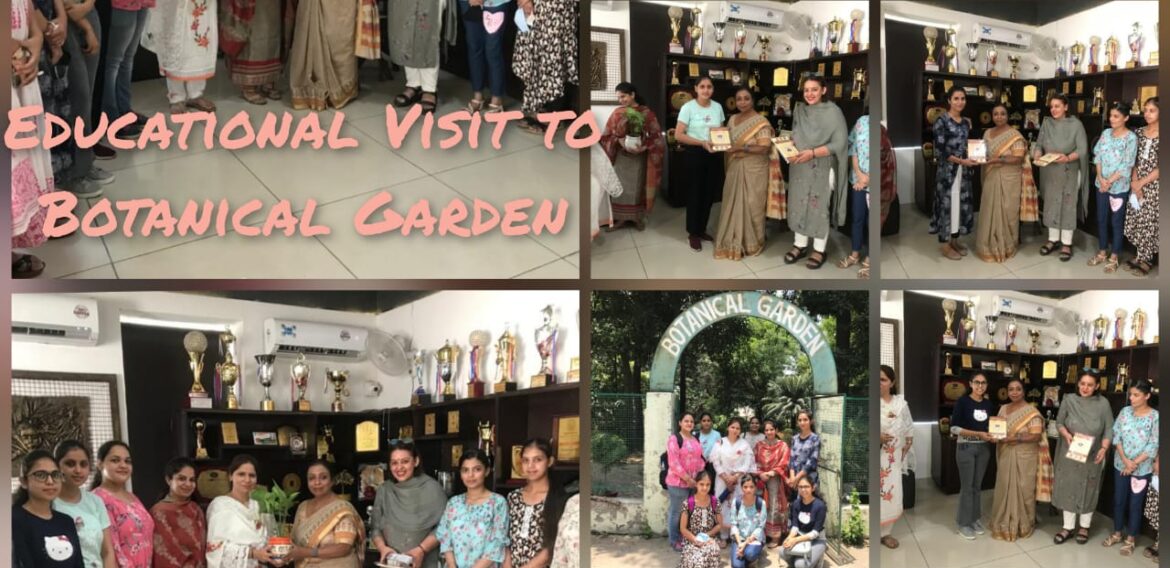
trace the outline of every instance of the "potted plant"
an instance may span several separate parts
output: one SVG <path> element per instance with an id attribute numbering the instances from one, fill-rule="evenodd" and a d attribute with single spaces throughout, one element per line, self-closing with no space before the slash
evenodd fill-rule
<path id="1" fill-rule="evenodd" d="M 625 111 L 627 124 L 627 134 L 624 140 L 624 146 L 628 151 L 633 152 L 641 148 L 643 131 L 645 120 L 645 115 L 632 107 L 628 107 Z"/>
<path id="2" fill-rule="evenodd" d="M 258 502 L 263 520 L 269 531 L 268 544 L 272 547 L 273 555 L 277 557 L 286 556 L 291 550 L 292 545 L 291 534 L 292 526 L 289 519 L 290 512 L 300 492 L 286 492 L 273 480 L 272 489 L 257 487 L 250 496 Z"/>

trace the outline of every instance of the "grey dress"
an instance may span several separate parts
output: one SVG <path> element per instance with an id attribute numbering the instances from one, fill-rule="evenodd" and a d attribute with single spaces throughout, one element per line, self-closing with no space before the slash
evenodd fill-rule
<path id="1" fill-rule="evenodd" d="M 833 221 L 830 214 L 835 210 L 837 214 L 837 225 L 844 224 L 849 170 L 847 164 L 848 129 L 843 113 L 837 105 L 830 101 L 823 101 L 815 105 L 798 104 L 794 116 L 793 140 L 798 150 L 809 150 L 825 145 L 831 154 L 803 163 L 790 166 L 787 193 L 788 210 L 787 215 L 789 227 L 796 233 L 819 239 L 828 237 Z M 834 171 L 835 178 L 830 179 L 830 170 Z"/>
<path id="2" fill-rule="evenodd" d="M 1043 201 L 1042 222 L 1049 228 L 1064 230 L 1074 230 L 1077 226 L 1078 202 L 1082 216 L 1087 212 L 1088 190 L 1091 178 L 1088 167 L 1088 146 L 1084 125 L 1075 117 L 1069 116 L 1060 120 L 1049 118 L 1044 120 L 1037 142 L 1044 153 L 1056 152 L 1066 154 L 1077 153 L 1079 160 L 1066 163 L 1053 163 L 1040 168 L 1039 188 Z"/>
<path id="3" fill-rule="evenodd" d="M 1061 436 L 1054 456 L 1055 474 L 1052 498 L 1052 505 L 1061 510 L 1081 514 L 1093 512 L 1097 507 L 1103 470 L 1108 460 L 1103 460 L 1101 464 L 1094 464 L 1094 458 L 1104 439 L 1112 439 L 1113 414 L 1109 403 L 1105 397 L 1098 395 L 1087 397 L 1072 394 L 1063 399 L 1057 418 L 1057 426 L 1062 426 L 1071 432 L 1091 435 L 1095 437 L 1088 459 L 1084 464 L 1065 457 L 1070 446 Z"/>

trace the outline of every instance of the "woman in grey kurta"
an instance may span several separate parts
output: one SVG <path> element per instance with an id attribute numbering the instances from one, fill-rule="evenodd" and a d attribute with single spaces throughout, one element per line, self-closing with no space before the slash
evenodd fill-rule
<path id="1" fill-rule="evenodd" d="M 433 112 L 438 104 L 437 89 L 441 42 L 455 46 L 458 29 L 456 0 L 394 0 L 389 2 L 388 27 L 391 61 L 405 68 L 406 78 L 406 88 L 393 101 L 395 106 L 403 107 L 419 103 L 425 112 Z"/>
<path id="2" fill-rule="evenodd" d="M 434 533 L 445 508 L 448 497 L 438 482 L 431 477 L 421 473 L 418 453 L 413 443 L 396 440 L 391 442 L 390 459 L 390 470 L 394 481 L 385 483 L 378 489 L 371 517 L 371 538 L 378 552 L 379 559 L 383 560 L 390 554 L 396 553 L 410 556 L 424 568 L 438 568 L 440 559 L 440 544 Z"/>
<path id="3" fill-rule="evenodd" d="M 1068 99 L 1063 95 L 1055 95 L 1049 103 L 1050 116 L 1042 124 L 1033 159 L 1052 153 L 1061 155 L 1053 163 L 1040 168 L 1039 188 L 1043 202 L 1042 221 L 1048 228 L 1048 240 L 1039 251 L 1041 255 L 1049 255 L 1059 247 L 1061 261 L 1068 261 L 1072 255 L 1072 238 L 1077 225 L 1079 203 L 1079 215 L 1087 215 L 1088 190 L 1091 179 L 1088 167 L 1088 151 L 1087 138 L 1083 124 L 1075 117 L 1068 115 Z"/>
<path id="4" fill-rule="evenodd" d="M 1087 542 L 1090 523 L 1098 501 L 1105 459 L 1112 440 L 1113 413 L 1106 397 L 1098 395 L 1098 376 L 1085 372 L 1078 381 L 1077 393 L 1066 396 L 1061 402 L 1057 418 L 1057 426 L 1061 436 L 1055 453 L 1055 475 L 1051 504 L 1063 512 L 1063 529 L 1054 536 L 1055 544 L 1062 544 L 1079 525 L 1076 536 L 1077 543 Z M 1091 435 L 1094 439 L 1085 464 L 1065 457 L 1075 434 Z"/>
<path id="5" fill-rule="evenodd" d="M 845 224 L 848 187 L 848 128 L 842 111 L 834 102 L 823 100 L 826 90 L 824 78 L 816 75 L 805 78 L 802 88 L 805 104 L 798 104 L 794 113 L 793 140 L 799 153 L 788 161 L 790 165 L 787 200 L 788 224 L 795 233 L 794 246 L 784 257 L 786 265 L 794 263 L 808 253 L 809 240 L 812 239 L 813 251 L 805 265 L 810 269 L 819 269 L 824 262 L 830 226 Z M 835 221 L 829 216 L 832 211 L 837 212 Z"/>

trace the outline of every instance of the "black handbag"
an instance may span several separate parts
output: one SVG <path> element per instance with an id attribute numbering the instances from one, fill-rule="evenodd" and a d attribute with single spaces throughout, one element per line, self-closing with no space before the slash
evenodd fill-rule
<path id="1" fill-rule="evenodd" d="M 915 489 L 915 475 L 913 471 L 902 475 L 903 493 L 903 510 L 908 510 L 914 507 L 916 494 Z"/>

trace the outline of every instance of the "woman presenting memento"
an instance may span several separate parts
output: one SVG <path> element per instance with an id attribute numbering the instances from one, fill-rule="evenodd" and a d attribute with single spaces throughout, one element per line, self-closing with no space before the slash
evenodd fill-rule
<path id="1" fill-rule="evenodd" d="M 808 255 L 806 268 L 817 269 L 823 266 L 831 222 L 830 209 L 836 210 L 836 225 L 844 224 L 846 217 L 846 198 L 848 194 L 848 160 L 847 156 L 848 128 L 842 111 L 834 102 L 823 99 L 826 93 L 825 78 L 814 75 L 805 79 L 802 88 L 805 104 L 797 105 L 794 114 L 793 140 L 799 153 L 790 160 L 790 180 L 787 187 L 787 220 L 795 234 L 794 246 L 784 257 L 785 264 L 791 264 Z M 813 251 L 809 254 L 810 239 Z"/>
<path id="2" fill-rule="evenodd" d="M 1056 154 L 1055 160 L 1040 170 L 1040 189 L 1043 199 L 1042 221 L 1048 228 L 1048 240 L 1039 251 L 1041 255 L 1049 255 L 1059 247 L 1061 261 L 1068 261 L 1072 255 L 1072 240 L 1078 217 L 1078 203 L 1080 203 L 1080 215 L 1086 215 L 1088 190 L 1091 180 L 1088 165 L 1088 150 L 1086 133 L 1083 124 L 1075 117 L 1068 115 L 1068 99 L 1063 95 L 1055 95 L 1049 103 L 1051 117 L 1043 121 L 1033 158 L 1039 158 L 1047 154 Z"/>

